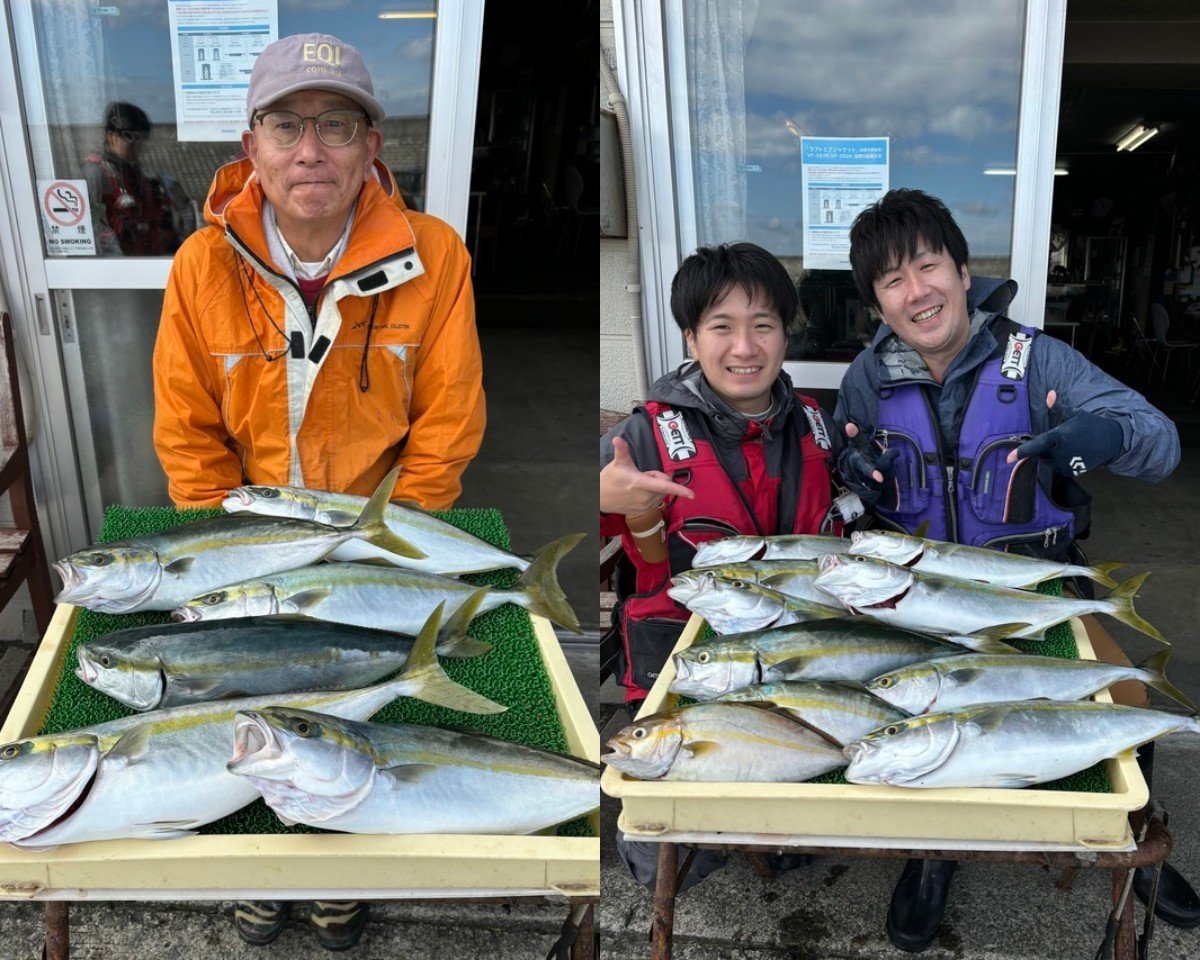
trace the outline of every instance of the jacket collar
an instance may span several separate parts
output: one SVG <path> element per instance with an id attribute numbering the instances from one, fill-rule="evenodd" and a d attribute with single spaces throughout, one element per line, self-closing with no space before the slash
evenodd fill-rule
<path id="1" fill-rule="evenodd" d="M 691 360 L 679 368 L 656 381 L 650 389 L 650 398 L 677 408 L 693 409 L 705 417 L 714 436 L 729 441 L 741 441 L 749 431 L 760 426 L 766 439 L 770 440 L 786 420 L 794 405 L 794 393 L 791 379 L 782 370 L 772 386 L 772 400 L 777 412 L 769 419 L 761 422 L 751 420 L 728 405 L 714 392 L 704 377 L 699 364 Z"/>

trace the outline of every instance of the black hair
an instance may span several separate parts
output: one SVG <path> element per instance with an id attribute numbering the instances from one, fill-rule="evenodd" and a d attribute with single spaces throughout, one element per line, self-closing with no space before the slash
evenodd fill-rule
<path id="1" fill-rule="evenodd" d="M 705 310 L 724 299 L 733 287 L 740 286 L 751 300 L 758 294 L 780 315 L 785 332 L 792 328 L 798 313 L 798 298 L 796 286 L 779 260 L 766 250 L 752 243 L 745 242 L 699 248 L 682 262 L 672 282 L 670 303 L 673 316 L 681 331 L 695 331 Z"/>
<path id="2" fill-rule="evenodd" d="M 960 272 L 967 262 L 969 254 L 966 239 L 943 202 L 919 190 L 902 188 L 889 192 L 873 205 L 864 209 L 855 219 L 850 230 L 850 260 L 853 277 L 860 295 L 875 307 L 880 307 L 872 284 L 886 272 L 917 253 L 919 243 L 924 242 L 932 248 L 932 252 L 943 250 L 949 255 Z"/>

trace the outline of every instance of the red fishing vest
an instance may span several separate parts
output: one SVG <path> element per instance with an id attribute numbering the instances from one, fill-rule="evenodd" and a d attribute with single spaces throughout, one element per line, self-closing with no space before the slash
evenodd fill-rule
<path id="1" fill-rule="evenodd" d="M 648 563 L 642 557 L 630 532 L 621 535 L 625 552 L 636 572 L 636 592 L 622 599 L 619 608 L 626 667 L 623 682 L 627 701 L 644 698 L 674 645 L 691 612 L 667 596 L 671 576 L 689 569 L 696 550 L 702 543 L 732 535 L 841 533 L 841 521 L 833 519 L 833 459 L 828 429 L 817 402 L 797 392 L 794 416 L 807 418 L 808 429 L 800 435 L 798 470 L 784 467 L 778 480 L 779 488 L 795 483 L 798 487 L 795 516 L 789 528 L 764 530 L 747 501 L 745 493 L 723 467 L 702 423 L 702 416 L 689 411 L 686 416 L 659 401 L 645 404 L 662 468 L 672 481 L 695 490 L 695 500 L 668 497 L 663 506 L 664 529 L 669 555 L 666 562 Z M 787 521 L 778 517 L 777 526 Z"/>

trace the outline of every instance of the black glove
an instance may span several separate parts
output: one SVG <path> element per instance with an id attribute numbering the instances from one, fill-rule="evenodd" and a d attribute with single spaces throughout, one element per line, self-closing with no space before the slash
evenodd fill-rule
<path id="1" fill-rule="evenodd" d="M 879 452 L 867 436 L 860 432 L 858 436 L 851 438 L 841 454 L 838 465 L 839 473 L 845 485 L 855 492 L 870 506 L 879 498 L 883 484 L 872 476 L 877 469 L 886 482 L 892 475 L 895 461 L 901 452 L 897 447 L 891 447 Z"/>
<path id="2" fill-rule="evenodd" d="M 1123 447 L 1123 434 L 1118 422 L 1109 418 L 1085 412 L 1075 414 L 1058 426 L 1020 445 L 1016 451 L 1019 458 L 1036 456 L 1051 462 L 1055 471 L 1065 476 L 1077 476 L 1110 462 L 1121 454 Z"/>

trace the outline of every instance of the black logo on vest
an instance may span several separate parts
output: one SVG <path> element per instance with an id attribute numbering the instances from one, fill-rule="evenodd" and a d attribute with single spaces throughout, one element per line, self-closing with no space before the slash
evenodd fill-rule
<path id="1" fill-rule="evenodd" d="M 672 410 L 665 410 L 656 417 L 656 423 L 663 438 L 668 457 L 674 461 L 682 461 L 695 456 L 697 452 L 695 444 L 681 416 Z"/>

